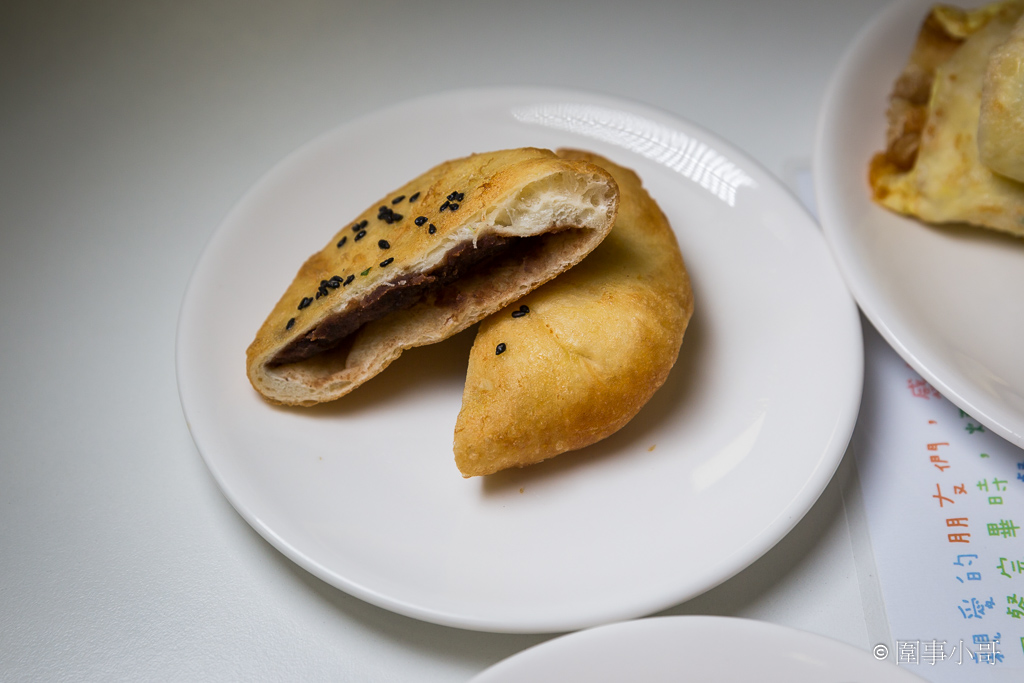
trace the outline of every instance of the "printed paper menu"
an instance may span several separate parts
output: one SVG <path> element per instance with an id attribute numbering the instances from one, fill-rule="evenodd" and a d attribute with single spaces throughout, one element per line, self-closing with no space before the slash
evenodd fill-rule
<path id="1" fill-rule="evenodd" d="M 864 401 L 853 445 L 876 566 L 893 642 L 875 644 L 874 654 L 935 683 L 959 681 L 1024 681 L 1024 452 L 990 432 L 976 419 L 956 407 L 911 368 L 866 324 L 866 368 Z"/>

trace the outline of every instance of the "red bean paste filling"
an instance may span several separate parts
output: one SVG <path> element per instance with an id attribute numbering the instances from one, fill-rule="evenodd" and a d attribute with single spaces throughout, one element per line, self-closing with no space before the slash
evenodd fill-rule
<path id="1" fill-rule="evenodd" d="M 365 324 L 380 319 L 393 312 L 408 309 L 431 296 L 437 305 L 456 303 L 460 295 L 457 288 L 446 288 L 456 280 L 481 271 L 497 259 L 516 258 L 526 262 L 543 247 L 544 235 L 529 238 L 501 236 L 490 234 L 478 238 L 475 249 L 471 240 L 460 243 L 447 252 L 441 262 L 427 271 L 399 276 L 377 287 L 348 309 L 329 316 L 312 329 L 283 348 L 268 365 L 272 367 L 298 362 L 335 349 Z"/>

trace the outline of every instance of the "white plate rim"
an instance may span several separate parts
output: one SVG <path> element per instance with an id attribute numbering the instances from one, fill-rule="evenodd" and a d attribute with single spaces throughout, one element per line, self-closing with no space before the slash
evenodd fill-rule
<path id="1" fill-rule="evenodd" d="M 565 676 L 580 676 L 582 680 L 623 680 L 607 670 L 611 667 L 631 668 L 631 680 L 675 681 L 681 676 L 712 675 L 716 681 L 764 680 L 811 683 L 826 681 L 870 680 L 879 683 L 906 683 L 923 680 L 906 670 L 877 660 L 872 654 L 832 638 L 768 622 L 736 617 L 698 615 L 653 617 L 601 626 L 555 638 L 514 654 L 479 673 L 469 683 L 509 683 L 521 681 L 574 680 Z M 695 670 L 708 660 L 713 661 L 713 672 Z"/>
<path id="2" fill-rule="evenodd" d="M 863 262 L 859 261 L 848 245 L 854 230 L 849 224 L 848 216 L 838 208 L 842 191 L 836 178 L 836 148 L 842 137 L 838 122 L 850 100 L 848 89 L 864 71 L 862 63 L 869 58 L 872 46 L 879 41 L 881 35 L 897 26 L 906 27 L 915 20 L 914 34 L 928 7 L 934 4 L 928 0 L 897 0 L 878 12 L 857 34 L 845 51 L 829 82 L 819 112 L 813 166 L 814 183 L 820 222 L 838 267 L 863 314 L 901 358 L 950 401 L 1004 439 L 1020 447 L 1024 447 L 1024 416 L 990 398 L 969 378 L 956 370 L 918 333 L 903 320 L 895 304 L 873 290 Z M 884 141 L 884 101 L 877 112 L 879 151 Z M 879 75 L 879 82 L 884 81 L 886 96 L 901 63 L 893 74 Z M 856 159 L 864 168 L 864 191 L 867 198 L 867 159 Z M 911 35 L 904 46 L 908 56 L 912 43 Z M 962 4 L 969 5 L 983 4 L 974 0 Z M 914 219 L 894 217 L 907 222 Z"/>
<path id="3" fill-rule="evenodd" d="M 311 559 L 302 550 L 276 532 L 238 495 L 213 458 L 203 430 L 196 428 L 196 416 L 190 413 L 188 372 L 183 359 L 188 340 L 189 312 L 203 294 L 194 286 L 199 273 L 209 266 L 211 246 L 224 237 L 222 229 L 249 199 L 277 174 L 342 129 L 359 125 L 371 118 L 372 114 L 325 133 L 293 152 L 267 172 L 235 206 L 210 240 L 198 262 L 185 294 L 179 316 L 176 355 L 180 396 L 187 424 L 199 451 L 224 495 L 243 518 L 272 545 L 297 564 L 326 582 L 370 603 L 413 618 L 455 627 L 494 632 L 562 632 L 649 614 L 695 596 L 730 578 L 761 556 L 790 531 L 816 501 L 836 470 L 852 434 L 859 406 L 863 372 L 863 355 L 860 336 L 860 324 L 851 298 L 848 303 L 847 329 L 856 332 L 855 351 L 844 350 L 844 371 L 854 389 L 847 394 L 843 409 L 816 465 L 805 481 L 798 500 L 772 520 L 756 542 L 747 544 L 722 561 L 713 580 L 705 580 L 696 590 L 691 586 L 646 602 L 639 602 L 627 610 L 618 609 L 582 618 L 571 615 L 548 616 L 516 621 L 500 618 L 470 617 L 396 599 L 373 588 L 351 581 Z M 785 188 L 758 164 L 717 136 L 696 125 L 642 104 L 594 93 L 556 88 L 499 88 L 450 91 L 403 102 L 383 111 L 389 111 L 442 98 L 508 96 L 516 98 L 575 99 L 593 100 L 672 120 L 691 131 L 699 131 L 702 137 L 772 182 L 781 201 L 788 202 L 806 219 L 804 238 L 814 240 L 818 233 L 812 219 Z"/>

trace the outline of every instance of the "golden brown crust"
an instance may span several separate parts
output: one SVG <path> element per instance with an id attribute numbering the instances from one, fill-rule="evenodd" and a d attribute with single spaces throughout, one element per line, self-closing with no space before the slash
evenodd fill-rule
<path id="1" fill-rule="evenodd" d="M 614 221 L 618 190 L 608 173 L 591 164 L 561 160 L 552 151 L 528 148 L 480 154 L 443 163 L 376 202 L 333 236 L 324 248 L 307 259 L 247 349 L 247 373 L 252 384 L 268 401 L 296 405 L 310 405 L 342 396 L 381 371 L 405 349 L 442 340 L 468 326 L 578 262 L 604 238 Z M 276 361 L 296 345 L 336 343 L 322 338 L 329 322 L 360 308 L 361 303 L 438 265 L 457 245 L 471 244 L 487 236 L 544 240 L 543 247 L 488 262 L 488 270 L 464 274 L 444 291 L 366 323 L 330 350 L 308 358 L 282 364 Z"/>
<path id="2" fill-rule="evenodd" d="M 614 176 L 620 188 L 619 214 L 614 229 L 600 246 L 577 267 L 482 322 L 471 353 L 462 408 L 456 425 L 454 445 L 456 463 L 464 476 L 486 475 L 502 469 L 532 464 L 564 452 L 585 447 L 612 434 L 630 421 L 664 382 L 677 357 L 693 307 L 693 295 L 676 239 L 663 213 L 644 189 L 637 174 L 595 155 L 577 151 L 559 151 L 565 158 L 584 159 L 602 166 Z M 505 344 L 502 354 L 496 354 L 498 344 Z M 529 311 L 519 315 L 522 305 Z"/>

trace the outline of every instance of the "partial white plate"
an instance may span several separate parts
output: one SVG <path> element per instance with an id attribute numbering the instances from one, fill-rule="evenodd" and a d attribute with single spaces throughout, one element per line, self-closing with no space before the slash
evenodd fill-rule
<path id="1" fill-rule="evenodd" d="M 1024 240 L 965 226 L 933 227 L 889 212 L 871 202 L 866 172 L 871 155 L 884 148 L 887 102 L 892 85 L 905 64 L 931 0 L 913 0 L 892 5 L 877 16 L 855 39 L 834 75 L 821 110 L 815 161 L 815 180 L 821 223 L 845 280 L 866 316 L 903 359 L 957 406 L 1010 442 L 1024 448 L 1024 276 Z"/>
<path id="2" fill-rule="evenodd" d="M 824 637 L 772 624 L 735 618 L 697 616 L 652 618 L 604 626 L 556 638 L 516 654 L 489 668 L 473 679 L 471 683 L 562 683 L 568 681 L 585 681 L 589 683 L 619 683 L 625 681 L 642 681 L 646 683 L 677 683 L 681 681 L 720 683 L 920 683 L 922 679 L 892 664 L 876 660 L 872 654 Z"/>
<path id="3" fill-rule="evenodd" d="M 848 444 L 859 405 L 864 361 L 859 318 L 815 224 L 777 181 L 732 147 L 691 124 L 637 104 L 562 90 L 498 89 L 454 92 L 404 103 L 337 129 L 286 158 L 249 192 L 213 236 L 188 287 L 179 321 L 177 357 L 181 400 L 194 440 L 225 495 L 245 519 L 281 552 L 328 583 L 372 603 L 418 619 L 472 629 L 513 632 L 558 632 L 644 615 L 700 594 L 746 567 L 782 538 L 809 509 L 829 481 Z M 452 433 L 460 405 L 472 330 L 438 345 L 408 352 L 381 375 L 337 403 L 306 410 L 269 406 L 248 386 L 243 352 L 303 260 L 369 204 L 433 164 L 470 152 L 529 145 L 588 147 L 638 171 L 676 229 L 695 289 L 696 312 L 670 380 L 631 424 L 603 443 L 531 468 L 464 481 L 452 462 Z"/>

